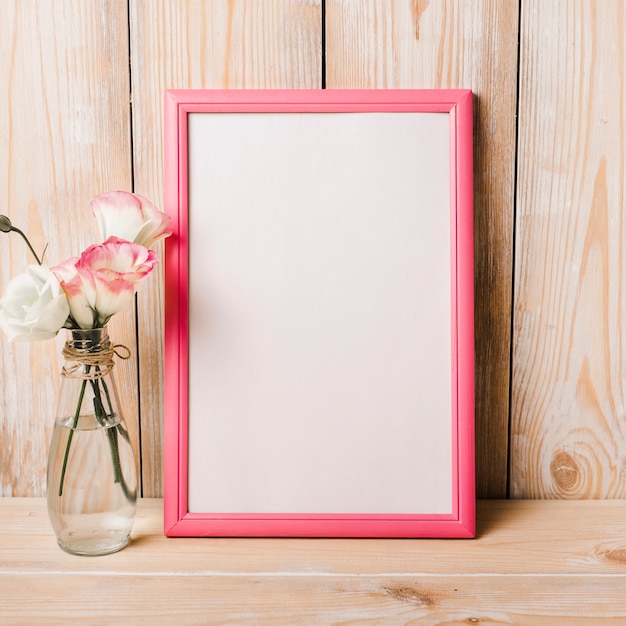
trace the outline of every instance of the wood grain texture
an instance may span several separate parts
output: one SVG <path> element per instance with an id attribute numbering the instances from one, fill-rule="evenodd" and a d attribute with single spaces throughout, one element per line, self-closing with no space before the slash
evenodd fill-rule
<path id="1" fill-rule="evenodd" d="M 624 184 L 625 9 L 621 0 L 521 0 L 361 0 L 326 0 L 326 75 L 328 88 L 465 87 L 475 91 L 476 394 L 478 494 L 484 498 L 506 495 L 508 445 L 511 440 L 510 493 L 515 497 L 568 498 L 626 498 L 626 449 L 622 313 L 624 306 Z M 48 241 L 47 261 L 56 262 L 75 254 L 98 238 L 87 204 L 95 194 L 112 189 L 133 189 L 162 206 L 162 96 L 166 87 L 321 87 L 322 70 L 322 0 L 170 0 L 30 0 L 5 0 L 0 13 L 0 210 L 27 232 L 40 252 Z M 52 416 L 58 390 L 61 340 L 15 345 L 0 337 L 0 495 L 42 495 Z M 161 494 L 162 386 L 162 280 L 155 276 L 141 288 L 136 321 L 132 312 L 118 317 L 110 327 L 112 338 L 131 347 L 133 358 L 117 367 L 127 421 L 142 462 L 144 494 Z M 30 260 L 24 245 L 16 236 L 0 233 L 0 291 Z M 521 26 L 519 148 L 515 154 L 518 19 Z M 129 66 L 132 73 L 132 143 L 131 130 Z M 512 229 L 514 201 L 518 203 L 514 242 Z M 514 248 L 516 256 L 514 295 L 511 274 Z M 509 353 L 513 321 L 513 360 Z"/>
<path id="2" fill-rule="evenodd" d="M 201 539 L 166 539 L 162 534 L 162 501 L 141 499 L 130 546 L 119 553 L 95 559 L 74 558 L 58 549 L 48 523 L 43 499 L 3 499 L 0 508 L 0 620 L 12 624 L 120 622 L 138 624 L 166 623 L 343 624 L 460 624 L 570 625 L 623 624 L 626 617 L 626 543 L 624 536 L 625 503 L 621 501 L 484 501 L 477 503 L 479 538 L 471 540 Z"/>
<path id="3" fill-rule="evenodd" d="M 162 113 L 164 89 L 171 88 L 319 88 L 321 84 L 321 0 L 260 0 L 196 2 L 161 0 L 132 0 L 130 4 L 133 90 L 133 148 L 135 191 L 151 198 L 162 207 L 163 175 Z M 161 444 L 163 411 L 162 398 L 162 305 L 163 301 L 162 282 L 152 282 L 139 298 L 138 335 L 140 351 L 140 378 L 143 476 L 144 495 L 159 496 L 162 492 Z"/>
<path id="4" fill-rule="evenodd" d="M 626 274 L 624 253 L 625 147 L 626 124 L 623 104 L 626 89 L 625 8 L 622 1 L 595 3 L 584 1 L 543 2 L 528 0 L 523 3 L 521 50 L 520 134 L 519 152 L 514 364 L 513 371 L 511 493 L 515 497 L 576 498 L 622 498 L 626 496 L 625 350 L 624 319 Z"/>
<path id="5" fill-rule="evenodd" d="M 130 124 L 126 1 L 92 2 L 69 0 L 28 2 L 6 0 L 0 9 L 0 164 L 0 213 L 7 214 L 15 225 L 26 232 L 40 253 L 49 242 L 45 260 L 55 265 L 98 241 L 97 228 L 88 203 L 95 194 L 112 189 L 130 187 Z M 9 343 L 4 335 L 0 339 L 0 481 L 1 495 L 43 495 L 48 445 L 54 419 L 59 381 L 61 339 L 31 344 Z M 0 293 L 11 279 L 33 261 L 21 239 L 14 234 L 0 234 Z M 137 408 L 133 384 L 122 386 L 129 428 L 137 445 Z M 115 339 L 134 346 L 132 315 L 116 322 Z M 132 380 L 135 360 L 121 366 L 123 380 Z"/>
<path id="6" fill-rule="evenodd" d="M 508 435 L 511 296 L 517 63 L 518 2 L 510 0 L 468 2 L 415 0 L 369 0 L 361 2 L 346 0 L 328 0 L 326 12 L 326 72 L 328 88 L 471 88 L 475 95 L 475 190 L 476 432 L 477 490 L 479 497 L 503 497 L 506 492 Z"/>

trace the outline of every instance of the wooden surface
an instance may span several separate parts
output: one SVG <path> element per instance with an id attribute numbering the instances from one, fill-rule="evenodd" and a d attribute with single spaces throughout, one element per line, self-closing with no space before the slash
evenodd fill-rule
<path id="1" fill-rule="evenodd" d="M 38 254 L 49 244 L 44 260 L 52 266 L 80 253 L 87 246 L 98 241 L 97 226 L 89 207 L 90 199 L 108 189 L 128 189 L 132 186 L 128 62 L 127 1 L 120 0 L 98 3 L 69 0 L 26 2 L 7 0 L 0 10 L 0 211 L 27 234 Z M 48 443 L 52 430 L 58 390 L 62 340 L 10 345 L 4 335 L 0 338 L 0 439 L 4 451 L 0 457 L 0 495 L 40 495 L 44 493 Z M 137 367 L 133 311 L 119 315 L 110 328 L 112 338 L 130 347 L 133 357 L 119 367 L 119 379 L 129 431 L 137 448 L 139 429 L 135 371 Z M 19 235 L 0 233 L 0 293 L 13 276 L 24 271 L 26 264 L 35 262 Z"/>
<path id="2" fill-rule="evenodd" d="M 477 480 L 480 497 L 602 498 L 626 496 L 626 442 L 622 313 L 624 306 L 624 170 L 625 8 L 622 0 L 359 0 L 320 0 L 129 0 L 3 0 L 0 21 L 0 212 L 28 231 L 38 251 L 49 241 L 48 260 L 54 263 L 78 252 L 97 236 L 87 203 L 95 194 L 115 188 L 137 191 L 162 204 L 162 90 L 167 87 L 421 88 L 464 87 L 475 91 L 476 392 Z M 2 336 L 0 350 L 0 495 L 43 495 L 47 450 L 58 386 L 60 343 L 10 344 Z M 162 278 L 155 276 L 142 286 L 136 309 L 114 321 L 112 336 L 132 348 L 133 358 L 118 368 L 127 419 L 140 463 L 144 496 L 162 493 Z M 21 241 L 0 232 L 0 292 L 30 258 Z"/>
<path id="3" fill-rule="evenodd" d="M 624 215 L 626 189 L 624 139 L 626 132 L 624 109 L 626 47 L 624 39 L 625 7 L 622 1 L 592 2 L 523 2 L 521 46 L 517 242 L 511 460 L 511 495 L 515 497 L 558 497 L 613 498 L 626 496 L 625 350 L 624 321 L 625 290 Z"/>
<path id="4" fill-rule="evenodd" d="M 626 623 L 626 503 L 619 501 L 481 501 L 478 507 L 478 538 L 469 540 L 205 539 L 167 539 L 162 536 L 162 501 L 141 500 L 130 546 L 110 556 L 89 558 L 66 555 L 57 546 L 41 499 L 3 498 L 0 503 L 0 622 L 10 624 L 76 623 L 165 624 L 416 624 L 589 625 Z"/>

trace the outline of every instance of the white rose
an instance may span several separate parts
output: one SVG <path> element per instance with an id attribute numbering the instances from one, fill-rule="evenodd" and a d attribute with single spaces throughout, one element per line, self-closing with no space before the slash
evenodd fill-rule
<path id="1" fill-rule="evenodd" d="M 0 327 L 8 336 L 11 341 L 17 340 L 30 341 L 53 338 L 64 325 L 69 315 L 69 306 L 67 298 L 58 280 L 47 266 L 29 265 L 26 271 L 12 279 L 7 286 L 4 296 L 0 301 Z"/>

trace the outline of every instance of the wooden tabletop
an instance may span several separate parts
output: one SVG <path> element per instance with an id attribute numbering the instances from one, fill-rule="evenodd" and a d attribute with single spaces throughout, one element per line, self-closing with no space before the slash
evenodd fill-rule
<path id="1" fill-rule="evenodd" d="M 427 540 L 263 539 L 168 539 L 162 535 L 162 500 L 141 499 L 130 545 L 119 553 L 101 557 L 74 557 L 59 550 L 48 522 L 44 499 L 33 498 L 0 498 L 0 624 L 9 624 L 329 624 L 496 624 L 576 626 L 582 624 L 626 624 L 626 501 L 479 501 L 478 506 L 478 535 L 476 539 Z"/>

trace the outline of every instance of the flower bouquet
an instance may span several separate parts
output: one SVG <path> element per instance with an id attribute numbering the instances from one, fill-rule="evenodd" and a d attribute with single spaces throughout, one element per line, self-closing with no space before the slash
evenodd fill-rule
<path id="1" fill-rule="evenodd" d="M 36 253 L 26 235 L 5 216 L 0 216 L 0 230 L 6 233 L 14 232 L 24 239 L 36 262 L 10 281 L 0 302 L 0 327 L 12 341 L 30 341 L 54 338 L 62 328 L 71 334 L 65 344 L 60 395 L 48 460 L 47 485 L 48 512 L 60 547 L 73 554 L 105 554 L 119 550 L 128 543 L 136 507 L 137 481 L 134 458 L 113 376 L 114 356 L 129 358 L 128 348 L 110 343 L 106 326 L 111 317 L 131 305 L 138 285 L 153 271 L 158 259 L 151 245 L 171 234 L 169 218 L 146 199 L 136 194 L 118 191 L 99 195 L 91 201 L 91 207 L 98 223 L 102 243 L 89 246 L 80 254 L 50 268 Z"/>

